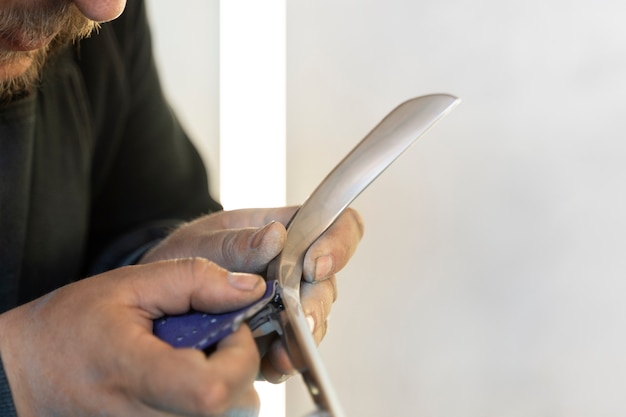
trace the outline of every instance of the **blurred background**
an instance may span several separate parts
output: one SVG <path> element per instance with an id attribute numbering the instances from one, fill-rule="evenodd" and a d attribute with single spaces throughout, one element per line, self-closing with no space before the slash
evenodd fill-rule
<path id="1" fill-rule="evenodd" d="M 339 276 L 339 295 L 321 351 L 347 416 L 445 417 L 626 416 L 626 278 L 626 195 L 623 189 L 626 176 L 626 28 L 626 4 L 611 0 L 530 0 L 523 2 L 484 0 L 288 0 L 287 11 L 287 202 L 300 204 L 330 169 L 391 109 L 408 98 L 441 91 L 461 97 L 462 104 L 408 151 L 354 203 L 366 222 L 366 234 L 353 260 Z M 218 190 L 218 2 L 149 0 L 157 52 L 168 96 L 210 164 L 213 190 Z M 287 416 L 301 416 L 312 407 L 299 377 L 287 383 Z"/>

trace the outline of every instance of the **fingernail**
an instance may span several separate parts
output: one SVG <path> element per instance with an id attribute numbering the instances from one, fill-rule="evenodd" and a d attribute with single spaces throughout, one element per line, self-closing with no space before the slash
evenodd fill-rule
<path id="1" fill-rule="evenodd" d="M 305 317 L 307 318 L 306 319 L 311 332 L 312 333 L 314 332 L 315 326 L 315 321 L 313 317 L 314 316 L 309 315 Z"/>
<path id="2" fill-rule="evenodd" d="M 239 273 L 232 273 L 232 272 L 228 274 L 228 280 L 232 287 L 236 288 L 241 290 L 250 291 L 254 290 L 259 284 L 262 280 L 260 276 L 255 275 L 251 274 Z"/>
<path id="3" fill-rule="evenodd" d="M 316 259 L 315 265 L 314 278 L 317 280 L 325 278 L 329 276 L 332 270 L 333 266 L 333 258 L 329 255 L 324 255 L 326 256 L 321 256 Z"/>
<path id="4" fill-rule="evenodd" d="M 273 225 L 274 221 L 272 221 L 260 229 L 255 232 L 253 238 L 251 242 L 251 248 L 256 248 L 260 246 L 266 233 L 271 226 Z"/>
<path id="5" fill-rule="evenodd" d="M 291 376 L 289 375 L 282 375 L 281 377 L 277 379 L 276 383 L 279 384 L 284 382 L 288 380 Z"/>

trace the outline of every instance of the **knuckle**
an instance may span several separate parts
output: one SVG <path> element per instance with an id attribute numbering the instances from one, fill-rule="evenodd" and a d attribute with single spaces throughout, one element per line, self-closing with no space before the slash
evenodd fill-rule
<path id="1" fill-rule="evenodd" d="M 358 233 L 359 240 L 363 237 L 364 233 L 364 228 L 365 228 L 363 220 L 359 212 L 356 210 L 350 207 L 348 207 L 345 213 L 350 219 L 354 224 Z"/>
<path id="2" fill-rule="evenodd" d="M 329 311 L 332 305 L 337 297 L 337 289 L 336 276 L 332 275 L 331 277 L 322 282 L 315 283 L 316 287 L 316 296 L 319 301 L 320 308 L 324 311 Z"/>
<path id="3" fill-rule="evenodd" d="M 219 267 L 215 263 L 205 258 L 198 257 L 194 257 L 189 260 L 189 267 L 191 275 L 194 279 L 201 278 L 205 276 L 210 271 L 214 271 Z"/>
<path id="4" fill-rule="evenodd" d="M 302 302 L 305 311 L 309 314 L 319 323 L 324 320 L 327 315 L 330 314 L 331 308 L 337 297 L 337 292 L 336 281 L 333 279 L 329 279 L 325 281 L 313 284 L 303 284 L 303 290 L 301 294 Z"/>
<path id="5" fill-rule="evenodd" d="M 224 237 L 223 242 L 221 246 L 221 257 L 223 261 L 223 265 L 228 265 L 230 269 L 240 269 L 241 264 L 241 260 L 238 252 L 239 246 L 239 234 L 235 233 L 227 233 Z"/>
<path id="6" fill-rule="evenodd" d="M 325 336 L 328 330 L 328 323 L 325 319 L 318 327 L 318 329 L 315 334 L 315 338 L 318 344 L 320 343 Z"/>
<path id="7" fill-rule="evenodd" d="M 331 296 L 331 303 L 329 304 L 335 303 L 338 297 L 338 287 L 336 277 L 337 276 L 333 275 L 327 280 L 329 284 L 331 287 L 330 292 L 329 292 Z"/>

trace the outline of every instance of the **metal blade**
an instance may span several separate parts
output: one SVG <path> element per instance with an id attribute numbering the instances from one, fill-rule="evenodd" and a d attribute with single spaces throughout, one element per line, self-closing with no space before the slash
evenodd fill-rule
<path id="1" fill-rule="evenodd" d="M 284 337 L 292 362 L 302 370 L 302 375 L 320 414 L 332 417 L 344 417 L 343 412 L 322 361 L 304 315 L 300 301 L 300 287 L 303 260 L 307 249 L 327 229 L 358 195 L 392 163 L 438 121 L 450 112 L 459 102 L 459 98 L 444 94 L 435 94 L 407 100 L 392 111 L 338 164 L 307 199 L 290 222 L 285 247 L 268 273 L 278 278 L 280 294 L 284 303 L 286 316 L 283 323 Z"/>

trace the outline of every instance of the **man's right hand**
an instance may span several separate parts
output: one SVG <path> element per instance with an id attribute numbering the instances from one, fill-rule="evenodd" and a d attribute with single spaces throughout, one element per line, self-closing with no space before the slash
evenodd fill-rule
<path id="1" fill-rule="evenodd" d="M 0 351 L 19 417 L 66 416 L 257 416 L 259 407 L 259 400 L 253 386 L 260 364 L 259 354 L 249 329 L 245 326 L 219 343 L 215 352 L 207 358 L 203 352 L 190 349 L 175 349 L 155 337 L 152 333 L 153 320 L 161 316 L 184 313 L 191 308 L 212 313 L 231 311 L 248 305 L 261 297 L 265 288 L 264 280 L 259 275 L 229 272 L 204 259 L 197 258 L 157 262 L 145 265 L 121 268 L 71 284 L 32 302 L 0 315 Z"/>

